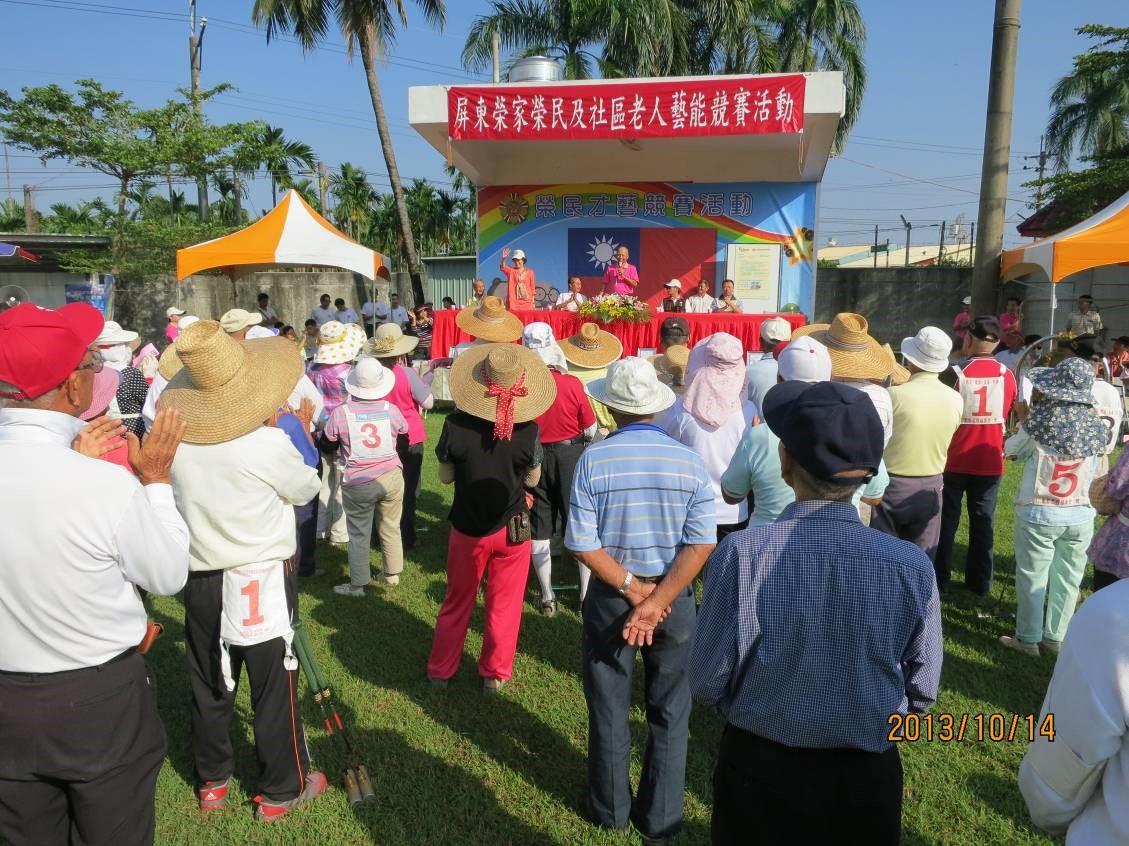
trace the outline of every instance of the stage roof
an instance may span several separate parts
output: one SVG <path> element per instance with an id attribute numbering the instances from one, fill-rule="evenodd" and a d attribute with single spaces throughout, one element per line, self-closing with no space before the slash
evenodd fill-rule
<path id="1" fill-rule="evenodd" d="M 661 181 L 672 182 L 812 182 L 821 180 L 846 101 L 841 72 L 802 73 L 806 80 L 802 133 L 722 135 L 628 139 L 496 140 L 448 140 L 448 92 L 450 85 L 409 87 L 409 122 L 430 144 L 478 186 L 530 184 L 572 184 Z M 660 79 L 503 83 L 488 88 L 529 97 L 534 91 L 549 94 L 554 85 L 591 86 L 596 93 L 601 86 L 699 81 L 698 77 Z M 762 76 L 716 76 L 709 79 L 771 83 L 774 75 Z"/>

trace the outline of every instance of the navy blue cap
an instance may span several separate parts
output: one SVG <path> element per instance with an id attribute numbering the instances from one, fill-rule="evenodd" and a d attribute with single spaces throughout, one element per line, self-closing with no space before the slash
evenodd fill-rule
<path id="1" fill-rule="evenodd" d="M 765 395 L 763 412 L 767 424 L 796 462 L 815 478 L 834 483 L 859 484 L 868 480 L 862 477 L 836 478 L 845 471 L 864 470 L 872 476 L 877 473 L 883 452 L 883 427 L 870 398 L 860 390 L 834 382 L 809 383 L 790 381 L 773 386 Z"/>

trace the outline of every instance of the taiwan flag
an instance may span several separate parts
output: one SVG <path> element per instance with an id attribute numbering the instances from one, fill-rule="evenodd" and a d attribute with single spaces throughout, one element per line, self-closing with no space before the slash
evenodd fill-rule
<path id="1" fill-rule="evenodd" d="M 680 280 L 684 294 L 691 293 L 701 278 L 706 278 L 713 289 L 716 285 L 716 232 L 711 228 L 672 228 L 658 227 L 636 228 L 606 227 L 602 228 L 573 228 L 568 231 L 568 275 L 581 277 L 584 293 L 590 296 L 603 293 L 605 269 L 615 261 L 614 256 L 617 247 L 624 246 L 629 249 L 629 262 L 638 268 L 640 280 L 636 295 L 656 307 L 665 294 L 664 286 L 672 277 Z"/>

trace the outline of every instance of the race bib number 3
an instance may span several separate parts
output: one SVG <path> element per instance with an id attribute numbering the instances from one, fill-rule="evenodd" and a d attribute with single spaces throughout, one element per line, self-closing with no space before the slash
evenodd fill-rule
<path id="1" fill-rule="evenodd" d="M 364 412 L 359 414 L 347 413 L 350 442 L 350 461 L 358 460 L 365 461 L 388 458 L 395 453 L 396 442 L 388 415 L 380 412 Z"/>

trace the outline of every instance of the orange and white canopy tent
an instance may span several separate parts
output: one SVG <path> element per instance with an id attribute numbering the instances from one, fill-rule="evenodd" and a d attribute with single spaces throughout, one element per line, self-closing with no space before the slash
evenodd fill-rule
<path id="1" fill-rule="evenodd" d="M 195 273 L 212 269 L 222 269 L 233 278 L 278 266 L 319 266 L 338 267 L 358 273 L 371 280 L 379 276 L 390 279 L 390 269 L 387 257 L 349 239 L 309 206 L 296 190 L 287 191 L 277 206 L 258 221 L 232 234 L 191 246 L 177 251 L 177 279 L 181 280 Z"/>
<path id="2" fill-rule="evenodd" d="M 1129 192 L 1086 220 L 1050 237 L 1044 238 L 1022 247 L 1004 251 L 1001 260 L 1001 281 L 1007 281 L 1041 271 L 1054 284 L 1073 274 L 1096 267 L 1129 262 Z"/>

